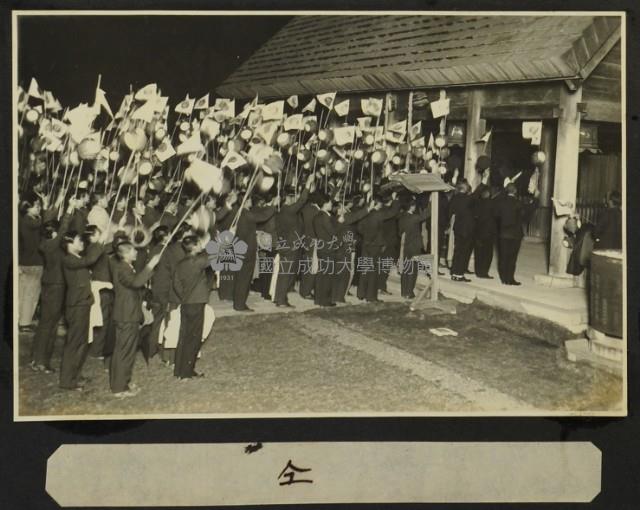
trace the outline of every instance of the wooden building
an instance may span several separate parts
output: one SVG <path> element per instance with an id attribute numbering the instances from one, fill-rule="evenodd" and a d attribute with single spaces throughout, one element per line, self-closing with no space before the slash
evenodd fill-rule
<path id="1" fill-rule="evenodd" d="M 391 120 L 407 119 L 411 96 L 413 121 L 422 120 L 425 131 L 437 132 L 439 122 L 432 118 L 428 102 L 438 100 L 443 90 L 451 103 L 446 125 L 450 145 L 459 146 L 459 164 L 472 185 L 478 181 L 474 163 L 482 152 L 491 157 L 493 171 L 502 167 L 512 171 L 531 165 L 532 152 L 542 149 L 548 157 L 542 169 L 540 207 L 529 228 L 529 233 L 549 243 L 549 275 L 563 279 L 569 252 L 562 244 L 564 219 L 553 217 L 551 197 L 578 204 L 578 212 L 594 221 L 608 191 L 621 188 L 621 18 L 617 16 L 437 16 L 424 15 L 310 16 L 294 17 L 216 89 L 221 96 L 241 98 L 284 98 L 296 94 L 302 97 L 337 91 L 339 98 L 381 97 L 391 92 Z M 522 121 L 542 121 L 543 129 L 539 148 L 522 137 Z M 489 144 L 478 141 L 490 129 L 492 133 Z M 359 101 L 350 101 L 354 112 L 359 111 Z"/>

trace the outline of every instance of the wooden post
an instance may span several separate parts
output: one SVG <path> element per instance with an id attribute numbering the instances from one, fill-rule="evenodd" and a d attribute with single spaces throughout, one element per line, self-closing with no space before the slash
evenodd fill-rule
<path id="1" fill-rule="evenodd" d="M 554 199 L 564 202 L 576 203 L 578 174 L 580 122 L 580 114 L 578 110 L 578 105 L 582 97 L 582 87 L 571 93 L 566 87 L 561 87 L 560 96 L 560 106 L 562 113 L 558 120 L 555 162 L 554 188 L 553 195 Z M 552 212 L 550 250 L 549 274 L 553 276 L 570 277 L 566 272 L 566 268 L 570 252 L 562 243 L 565 235 L 563 228 L 567 217 L 557 217 Z"/>
<path id="2" fill-rule="evenodd" d="M 438 282 L 439 262 L 438 229 L 439 219 L 438 220 L 439 204 L 439 192 L 433 191 L 430 196 L 431 214 L 431 224 L 430 228 L 431 246 L 431 252 L 433 256 L 432 271 L 431 294 L 431 301 L 437 301 L 439 288 Z"/>
<path id="3" fill-rule="evenodd" d="M 475 89 L 470 91 L 468 100 L 467 111 L 467 118 L 465 144 L 465 152 L 464 175 L 467 180 L 471 185 L 474 190 L 480 182 L 480 177 L 476 169 L 476 163 L 477 159 L 482 153 L 484 144 L 476 142 L 485 134 L 486 126 L 486 121 L 480 117 L 483 100 L 483 90 Z"/>
<path id="4" fill-rule="evenodd" d="M 407 155 L 405 159 L 405 171 L 409 171 L 412 154 L 411 133 L 411 128 L 413 121 L 413 100 L 414 92 L 410 90 L 408 98 L 408 107 L 407 130 L 407 137 L 408 151 Z"/>

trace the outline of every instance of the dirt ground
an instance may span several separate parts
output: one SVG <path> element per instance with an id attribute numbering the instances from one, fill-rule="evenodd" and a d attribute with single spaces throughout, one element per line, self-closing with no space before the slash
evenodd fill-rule
<path id="1" fill-rule="evenodd" d="M 122 401 L 112 397 L 108 388 L 108 375 L 101 360 L 88 359 L 83 374 L 90 378 L 84 393 L 59 390 L 57 376 L 32 372 L 27 365 L 32 335 L 20 335 L 20 415 L 79 415 L 162 414 L 349 413 L 353 412 L 388 413 L 492 412 L 599 411 L 615 409 L 622 397 L 622 379 L 588 365 L 567 362 L 562 342 L 575 335 L 548 322 L 478 304 L 458 304 L 456 315 L 430 310 L 409 312 L 406 303 L 384 303 L 284 314 L 228 316 L 219 318 L 203 348 L 196 370 L 204 372 L 206 377 L 179 383 L 156 356 L 147 364 L 139 353 L 133 379 L 143 389 L 139 395 Z M 433 335 L 428 328 L 447 327 L 459 332 L 457 337 Z M 62 337 L 59 338 L 52 366 L 59 367 Z"/>

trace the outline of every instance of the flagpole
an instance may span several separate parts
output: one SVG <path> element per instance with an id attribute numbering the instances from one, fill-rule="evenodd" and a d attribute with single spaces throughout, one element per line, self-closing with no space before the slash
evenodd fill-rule
<path id="1" fill-rule="evenodd" d="M 201 191 L 200 195 L 197 197 L 189 207 L 167 238 L 165 243 L 157 256 L 161 257 L 165 250 L 173 239 L 180 228 L 186 219 L 191 213 L 195 207 L 200 202 L 207 192 Z"/>

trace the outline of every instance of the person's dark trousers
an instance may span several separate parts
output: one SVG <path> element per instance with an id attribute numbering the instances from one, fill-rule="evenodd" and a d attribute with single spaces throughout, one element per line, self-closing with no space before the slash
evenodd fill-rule
<path id="1" fill-rule="evenodd" d="M 301 255 L 299 267 L 300 271 L 300 281 L 299 294 L 303 297 L 309 297 L 314 289 L 315 283 L 315 275 L 311 273 L 311 268 L 313 256 L 313 247 L 305 247 Z"/>
<path id="2" fill-rule="evenodd" d="M 204 303 L 199 303 L 195 304 L 181 304 L 181 310 L 179 338 L 175 354 L 175 360 L 174 375 L 177 377 L 189 378 L 195 375 L 195 365 L 201 345 L 204 320 Z"/>
<path id="3" fill-rule="evenodd" d="M 336 259 L 332 285 L 332 302 L 338 303 L 339 302 L 345 302 L 345 298 L 348 288 L 350 276 L 350 264 L 351 260 L 349 254 L 347 258 L 343 257 Z"/>
<path id="4" fill-rule="evenodd" d="M 159 337 L 162 322 L 165 318 L 167 311 L 167 303 L 151 302 L 151 309 L 154 318 L 151 327 L 149 335 L 150 335 L 150 347 L 149 358 L 151 358 L 159 352 L 161 344 L 163 343 Z"/>
<path id="5" fill-rule="evenodd" d="M 280 260 L 276 284 L 274 300 L 276 304 L 284 305 L 284 304 L 288 303 L 287 294 L 293 287 L 297 275 L 299 259 L 299 250 L 288 250 L 279 252 Z"/>
<path id="6" fill-rule="evenodd" d="M 77 387 L 81 371 L 87 356 L 89 346 L 88 342 L 90 305 L 83 305 L 81 306 L 73 306 L 65 308 L 65 317 L 68 325 L 66 342 L 63 349 L 61 366 L 60 371 L 60 387 L 70 389 Z"/>
<path id="7" fill-rule="evenodd" d="M 401 287 L 401 295 L 404 297 L 409 297 L 414 294 L 415 286 L 417 281 L 418 271 L 418 263 L 413 260 L 405 261 L 401 269 L 402 271 L 400 279 Z"/>
<path id="8" fill-rule="evenodd" d="M 101 357 L 105 355 L 105 346 L 111 320 L 114 296 L 112 290 L 108 289 L 101 289 L 99 293 L 100 297 L 100 304 L 103 320 L 103 326 L 94 329 L 93 341 L 90 346 L 89 351 L 89 355 L 93 357 Z"/>
<path id="9" fill-rule="evenodd" d="M 321 257 L 319 253 L 319 268 L 315 280 L 315 294 L 314 301 L 316 305 L 323 306 L 328 306 L 332 304 L 332 286 L 335 270 L 335 261 L 331 255 L 325 253 Z"/>
<path id="10" fill-rule="evenodd" d="M 236 273 L 232 271 L 221 271 L 219 274 L 218 291 L 219 299 L 225 301 L 233 301 L 234 283 L 234 277 Z"/>
<path id="11" fill-rule="evenodd" d="M 469 236 L 462 236 L 456 235 L 454 242 L 454 253 L 452 261 L 451 270 L 452 275 L 462 276 L 466 273 L 472 249 L 473 249 L 473 238 Z"/>
<path id="12" fill-rule="evenodd" d="M 261 264 L 258 280 L 258 285 L 262 298 L 269 299 L 270 293 L 271 280 L 273 276 L 275 260 L 276 252 L 265 252 L 259 258 L 264 259 Z"/>
<path id="13" fill-rule="evenodd" d="M 364 268 L 361 268 L 360 279 L 358 285 L 358 297 L 366 299 L 368 301 L 376 301 L 378 298 L 378 282 L 379 278 L 378 274 L 381 262 L 382 246 L 372 245 L 364 245 L 362 251 L 362 258 L 366 260 L 364 263 Z"/>
<path id="14" fill-rule="evenodd" d="M 381 254 L 381 262 L 385 259 L 391 259 L 392 263 L 396 264 L 398 260 L 400 250 L 399 245 L 392 245 L 390 246 L 385 246 Z M 388 279 L 391 269 L 391 264 L 384 262 L 383 267 L 379 270 L 378 283 L 378 290 L 387 291 L 387 283 Z"/>
<path id="15" fill-rule="evenodd" d="M 239 310 L 245 309 L 247 306 L 246 302 L 248 298 L 254 271 L 256 260 L 256 252 L 250 249 L 244 260 L 240 269 L 234 275 L 233 286 L 233 295 L 234 309 Z"/>
<path id="16" fill-rule="evenodd" d="M 493 258 L 494 245 L 495 241 L 493 237 L 487 237 L 483 238 L 476 238 L 474 244 L 474 256 L 475 274 L 478 276 L 488 276 L 488 274 Z"/>
<path id="17" fill-rule="evenodd" d="M 41 316 L 35 333 L 32 351 L 32 359 L 34 364 L 49 367 L 54 348 L 57 335 L 57 326 L 63 314 L 65 290 L 65 284 L 43 284 L 41 290 Z"/>
<path id="18" fill-rule="evenodd" d="M 521 239 L 500 239 L 499 248 L 499 272 L 501 281 L 505 283 L 511 283 L 515 281 L 514 279 L 517 259 L 521 243 Z"/>
<path id="19" fill-rule="evenodd" d="M 140 326 L 138 322 L 115 322 L 116 339 L 114 351 L 111 357 L 109 373 L 110 385 L 112 393 L 118 393 L 128 390 L 132 374 L 138 346 L 138 338 Z"/>

